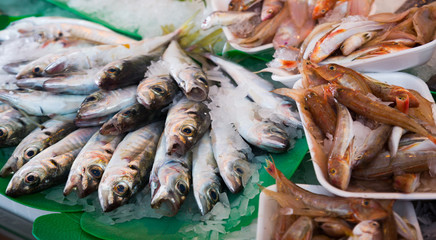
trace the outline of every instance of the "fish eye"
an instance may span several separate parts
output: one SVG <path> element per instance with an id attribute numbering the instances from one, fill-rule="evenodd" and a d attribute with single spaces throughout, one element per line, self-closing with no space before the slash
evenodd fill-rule
<path id="1" fill-rule="evenodd" d="M 89 102 L 97 100 L 98 99 L 94 96 L 90 96 L 86 98 L 84 102 Z"/>
<path id="2" fill-rule="evenodd" d="M 116 74 L 114 75 L 119 74 L 120 70 L 117 68 L 110 68 L 106 71 L 111 74 Z"/>
<path id="3" fill-rule="evenodd" d="M 216 190 L 212 188 L 208 190 L 208 195 L 213 202 L 217 202 L 219 200 L 219 196 Z"/>
<path id="4" fill-rule="evenodd" d="M 176 184 L 176 189 L 180 194 L 184 196 L 187 195 L 188 191 L 188 186 L 182 181 L 178 181 Z"/>
<path id="5" fill-rule="evenodd" d="M 321 13 L 325 13 L 326 11 L 327 10 L 323 9 L 322 8 Z"/>
<path id="6" fill-rule="evenodd" d="M 362 36 L 366 39 L 369 39 L 370 37 L 371 36 L 367 33 L 366 33 Z"/>
<path id="7" fill-rule="evenodd" d="M 374 221 L 370 223 L 372 224 L 371 225 L 375 227 L 378 227 L 380 225 L 376 222 Z"/>
<path id="8" fill-rule="evenodd" d="M 205 78 L 201 76 L 202 77 L 199 77 L 196 79 L 203 83 L 207 85 L 208 84 L 206 78 Z"/>
<path id="9" fill-rule="evenodd" d="M 153 92 L 159 95 L 161 95 L 165 93 L 165 91 L 162 87 L 158 86 L 152 86 L 151 89 Z"/>
<path id="10" fill-rule="evenodd" d="M 234 8 L 234 4 L 232 3 L 233 2 L 229 3 L 229 9 L 233 9 Z"/>
<path id="11" fill-rule="evenodd" d="M 363 200 L 362 205 L 364 206 L 368 206 L 370 202 L 368 201 L 370 200 Z"/>
<path id="12" fill-rule="evenodd" d="M 27 149 L 26 150 L 24 153 L 24 159 L 28 160 L 35 156 L 39 151 L 40 150 L 34 147 L 32 147 Z"/>
<path id="13" fill-rule="evenodd" d="M 331 174 L 334 175 L 336 174 L 336 169 L 332 168 L 330 171 Z"/>
<path id="14" fill-rule="evenodd" d="M 88 170 L 92 177 L 96 178 L 97 179 L 101 178 L 101 177 L 103 174 L 103 169 L 99 166 L 95 165 L 91 165 L 88 169 Z"/>
<path id="15" fill-rule="evenodd" d="M 244 168 L 243 170 L 240 166 L 236 166 L 235 165 L 234 170 L 237 174 L 241 176 L 242 175 L 244 174 Z"/>
<path id="16" fill-rule="evenodd" d="M 41 69 L 40 67 L 36 67 L 33 69 L 33 73 L 40 73 Z"/>
<path id="17" fill-rule="evenodd" d="M 24 179 L 24 180 L 27 185 L 31 185 L 36 184 L 38 183 L 40 179 L 38 174 L 32 172 L 28 174 L 27 174 Z"/>
<path id="18" fill-rule="evenodd" d="M 343 45 L 341 45 L 340 49 L 344 49 L 345 46 Z"/>
<path id="19" fill-rule="evenodd" d="M 116 195 L 117 194 L 118 196 L 122 196 L 124 195 L 128 192 L 129 188 L 130 187 L 126 184 L 128 183 L 122 182 L 118 182 L 114 187 L 113 189 Z"/>
<path id="20" fill-rule="evenodd" d="M 328 68 L 333 71 L 337 69 L 336 68 L 335 66 L 329 66 Z"/>
<path id="21" fill-rule="evenodd" d="M 186 126 L 182 126 L 181 130 L 181 134 L 185 136 L 189 136 L 187 137 L 194 135 L 195 132 L 195 128 L 193 126 L 189 125 L 184 125 Z"/>
<path id="22" fill-rule="evenodd" d="M 273 12 L 273 10 L 272 9 L 268 9 L 267 12 L 268 14 L 272 14 Z"/>
<path id="23" fill-rule="evenodd" d="M 2 127 L 0 127 L 0 138 L 4 138 L 8 136 L 8 132 L 6 128 Z"/>
<path id="24" fill-rule="evenodd" d="M 271 127 L 268 129 L 270 133 L 282 134 L 282 133 L 278 128 L 274 127 Z"/>

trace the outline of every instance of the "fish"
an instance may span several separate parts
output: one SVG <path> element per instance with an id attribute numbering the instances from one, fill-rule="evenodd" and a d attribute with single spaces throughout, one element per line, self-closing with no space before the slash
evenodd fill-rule
<path id="1" fill-rule="evenodd" d="M 367 239 L 376 240 L 382 240 L 383 236 L 381 231 L 380 224 L 376 221 L 371 220 L 367 220 L 359 223 L 353 228 L 353 235 L 348 238 L 348 240 L 363 240 Z"/>
<path id="2" fill-rule="evenodd" d="M 392 176 L 395 172 L 408 173 L 416 173 L 430 170 L 429 169 L 430 164 L 431 165 L 436 154 L 436 152 L 432 151 L 406 152 L 399 151 L 393 158 L 389 152 L 383 152 L 378 155 L 374 160 L 369 163 L 364 167 L 355 168 L 353 171 L 353 178 L 360 179 L 377 179 L 384 178 Z"/>
<path id="3" fill-rule="evenodd" d="M 78 127 L 87 127 L 96 126 L 100 126 L 109 120 L 114 116 L 114 114 L 110 114 L 105 116 L 94 118 L 86 119 L 76 118 L 74 121 L 75 125 Z"/>
<path id="4" fill-rule="evenodd" d="M 79 95 L 85 95 L 90 94 L 100 89 L 95 82 L 95 73 L 96 71 L 92 69 L 83 74 L 75 74 L 64 77 L 53 77 L 45 81 L 44 82 L 42 88 L 45 91 L 56 93 L 70 94 Z"/>
<path id="5" fill-rule="evenodd" d="M 325 79 L 318 74 L 315 70 L 318 66 L 318 65 L 313 63 L 308 60 L 302 60 L 301 63 L 300 71 L 302 75 L 302 82 L 303 88 L 310 88 L 329 83 Z"/>
<path id="6" fill-rule="evenodd" d="M 331 215 L 339 216 L 350 222 L 358 222 L 366 220 L 377 220 L 386 218 L 388 214 L 386 210 L 383 208 L 377 200 L 360 198 L 353 198 L 333 197 L 312 193 L 299 187 L 284 176 L 275 166 L 272 162 L 267 161 L 267 165 L 265 168 L 272 177 L 286 185 L 290 193 L 285 194 L 283 193 L 276 193 L 263 188 L 263 192 L 277 200 L 281 207 L 285 207 L 281 199 L 285 200 L 286 198 L 293 199 L 293 201 L 301 202 L 302 204 L 315 210 L 322 210 L 327 212 Z"/>
<path id="7" fill-rule="evenodd" d="M 308 109 L 312 115 L 314 120 L 325 136 L 329 136 L 333 137 L 335 133 L 337 118 L 335 110 L 332 107 L 326 100 L 323 96 L 318 95 L 315 91 L 311 90 L 307 90 L 307 91 L 304 97 L 306 105 L 307 105 Z"/>
<path id="8" fill-rule="evenodd" d="M 125 58 L 117 60 L 108 64 L 101 69 L 96 75 L 94 79 L 99 88 L 105 90 L 111 90 L 136 84 L 143 79 L 144 75 L 152 61 L 157 59 L 157 55 L 149 54 L 143 55 L 135 55 Z"/>
<path id="9" fill-rule="evenodd" d="M 279 11 L 283 8 L 284 4 L 281 0 L 264 0 L 262 4 L 261 19 L 263 21 L 267 20 L 274 17 Z"/>
<path id="10" fill-rule="evenodd" d="M 320 228 L 322 229 L 325 234 L 331 237 L 339 238 L 341 237 L 348 236 L 352 235 L 352 231 L 351 227 L 347 222 L 343 220 L 338 218 L 324 217 L 318 217 L 314 219 L 315 221 L 316 222 L 320 224 Z"/>
<path id="11" fill-rule="evenodd" d="M 286 9 L 289 13 L 289 17 L 290 16 L 292 20 L 298 28 L 301 28 L 304 24 L 310 18 L 310 13 L 308 3 L 306 0 L 287 0 L 286 3 L 290 6 Z"/>
<path id="12" fill-rule="evenodd" d="M 311 218 L 306 216 L 300 216 L 289 228 L 283 235 L 283 239 L 296 239 L 301 240 L 308 239 L 312 239 L 312 236 L 315 229 L 315 224 Z"/>
<path id="13" fill-rule="evenodd" d="M 172 216 L 176 215 L 187 196 L 191 188 L 192 156 L 192 152 L 190 151 L 186 153 L 186 155 L 179 157 L 175 155 L 168 155 L 166 152 L 166 140 L 165 134 L 162 134 L 161 138 L 160 138 L 149 182 L 151 191 L 151 207 L 158 210 L 163 216 Z"/>
<path id="14" fill-rule="evenodd" d="M 230 11 L 245 11 L 251 8 L 258 3 L 262 1 L 260 0 L 232 0 L 229 2 L 228 9 Z"/>
<path id="15" fill-rule="evenodd" d="M 25 116 L 18 111 L 14 109 L 10 109 L 0 113 L 0 146 L 15 146 L 19 144 L 22 140 L 24 138 L 35 129 L 40 122 L 44 121 L 44 118 L 42 118 Z"/>
<path id="16" fill-rule="evenodd" d="M 156 111 L 151 111 L 147 109 L 140 104 L 137 103 L 133 105 L 122 110 L 113 116 L 110 120 L 106 121 L 100 129 L 100 133 L 103 135 L 117 135 L 128 132 L 134 130 L 142 125 L 150 123 L 158 118 L 163 113 Z"/>
<path id="17" fill-rule="evenodd" d="M 58 142 L 42 151 L 19 169 L 13 176 L 6 189 L 6 195 L 14 198 L 24 195 L 38 192 L 65 181 L 68 176 L 68 173 L 75 158 L 80 151 L 80 150 L 98 129 L 96 128 L 82 128 L 74 131 Z"/>
<path id="18" fill-rule="evenodd" d="M 312 12 L 312 19 L 316 20 L 324 16 L 325 16 L 326 13 L 332 9 L 333 9 L 336 4 L 337 1 L 335 0 L 320 0 L 316 1 L 314 8 Z"/>
<path id="19" fill-rule="evenodd" d="M 219 170 L 213 153 L 211 139 L 208 131 L 203 136 L 198 143 L 193 149 L 192 161 L 192 174 L 193 190 L 195 199 L 202 215 L 204 215 L 210 211 L 219 200 L 219 196 L 222 190 L 221 183 L 221 178 L 219 174 Z"/>
<path id="20" fill-rule="evenodd" d="M 105 136 L 96 131 L 86 144 L 81 150 L 72 164 L 63 192 L 65 196 L 69 195 L 73 189 L 77 189 L 77 194 L 81 199 L 98 190 L 98 186 L 105 170 L 114 153 L 115 149 L 124 137 L 124 134 L 113 136 Z"/>
<path id="21" fill-rule="evenodd" d="M 393 215 L 395 220 L 397 232 L 399 235 L 406 239 L 416 240 L 417 238 L 416 234 L 416 230 L 408 221 L 403 219 L 398 213 L 394 212 L 393 211 Z"/>
<path id="22" fill-rule="evenodd" d="M 63 115 L 76 112 L 79 109 L 81 102 L 85 99 L 86 95 L 59 95 L 47 92 L 39 91 L 6 90 L 0 90 L 0 100 L 4 101 L 12 106 L 22 110 L 28 114 L 38 116 Z M 41 101 L 42 98 L 45 101 Z"/>
<path id="23" fill-rule="evenodd" d="M 430 133 L 422 126 L 416 121 L 400 111 L 373 100 L 359 92 L 348 88 L 335 85 L 330 85 L 330 89 L 333 93 L 335 98 L 339 102 L 343 104 L 351 110 L 358 114 L 366 117 L 373 120 L 390 125 L 398 126 L 410 131 L 415 132 L 428 138 L 436 144 L 436 138 Z"/>
<path id="24" fill-rule="evenodd" d="M 406 174 L 402 174 L 394 175 L 393 186 L 394 189 L 400 192 L 409 193 L 415 192 L 418 187 L 419 187 L 420 183 L 420 173 L 404 173 Z"/>
<path id="25" fill-rule="evenodd" d="M 325 22 L 327 23 L 323 23 L 316 25 L 303 42 L 300 47 L 300 55 L 302 59 L 307 60 L 309 59 L 310 55 L 313 51 L 318 41 L 320 41 L 324 36 L 330 32 L 333 26 L 333 23 L 329 22 Z"/>
<path id="26" fill-rule="evenodd" d="M 322 77 L 329 82 L 338 84 L 352 89 L 357 90 L 365 94 L 372 93 L 371 89 L 368 85 L 366 80 L 364 76 L 356 71 L 334 63 L 330 63 L 313 69 Z"/>
<path id="27" fill-rule="evenodd" d="M 307 21 L 301 28 L 297 28 L 293 21 L 290 19 L 286 19 L 288 20 L 283 21 L 277 30 L 275 35 L 272 41 L 275 49 L 282 47 L 298 47 L 304 40 L 314 27 L 314 22 L 311 20 Z"/>
<path id="28" fill-rule="evenodd" d="M 44 82 L 52 78 L 48 77 L 36 77 L 34 78 L 27 78 L 17 79 L 15 83 L 19 88 L 26 89 L 42 90 Z"/>
<path id="29" fill-rule="evenodd" d="M 5 177 L 12 173 L 16 172 L 19 169 L 30 160 L 37 155 L 42 151 L 47 148 L 59 141 L 76 129 L 76 127 L 73 122 L 73 118 L 69 119 L 61 120 L 53 119 L 49 120 L 43 123 L 44 129 L 38 128 L 35 129 L 30 133 L 21 141 L 3 167 L 0 172 L 0 176 Z"/>
<path id="30" fill-rule="evenodd" d="M 350 54 L 354 51 L 362 46 L 366 43 L 370 41 L 376 34 L 376 32 L 361 32 L 363 33 L 358 33 L 350 37 L 343 42 L 340 48 L 342 54 L 346 56 Z"/>
<path id="31" fill-rule="evenodd" d="M 88 119 L 100 117 L 105 116 L 109 114 L 117 112 L 126 107 L 133 105 L 136 101 L 136 86 L 132 86 L 124 88 L 108 91 L 101 90 L 93 93 L 84 98 L 81 104 L 77 114 L 77 118 L 82 119 Z"/>
<path id="32" fill-rule="evenodd" d="M 201 26 L 202 30 L 206 30 L 216 26 L 220 27 L 223 26 L 227 26 L 235 24 L 239 24 L 242 22 L 248 21 L 253 18 L 260 15 L 258 13 L 249 11 L 249 12 L 224 11 L 223 11 L 215 11 L 211 13 L 202 21 Z"/>
<path id="33" fill-rule="evenodd" d="M 155 157 L 159 138 L 163 128 L 163 121 L 152 123 L 128 134 L 124 138 L 118 145 L 113 153 L 112 157 L 105 169 L 98 187 L 98 194 L 101 207 L 106 212 L 111 211 L 120 206 L 125 204 L 130 198 L 148 184 L 148 181 Z"/>
<path id="34" fill-rule="evenodd" d="M 164 132 L 166 141 L 166 153 L 170 155 L 175 155 L 182 156 L 186 154 L 200 139 L 209 128 L 211 120 L 208 107 L 203 103 L 193 101 L 183 98 L 175 104 L 169 109 L 165 124 L 165 128 Z"/>
<path id="35" fill-rule="evenodd" d="M 333 144 L 328 156 L 327 169 L 328 167 L 328 178 L 331 184 L 343 190 L 347 188 L 351 178 L 351 152 L 353 141 L 354 136 L 353 131 L 353 120 L 349 111 L 343 104 L 337 103 L 336 105 L 337 119 L 333 142 Z"/>
<path id="36" fill-rule="evenodd" d="M 199 65 L 192 60 L 183 50 L 177 42 L 178 41 L 172 41 L 162 56 L 162 58 L 165 62 L 169 64 L 170 71 L 170 75 L 172 76 L 184 93 L 189 100 L 200 102 L 207 99 L 209 90 L 209 86 L 207 78 L 204 73 L 201 69 Z"/>
<path id="37" fill-rule="evenodd" d="M 172 78 L 169 74 L 147 77 L 138 85 L 137 90 L 137 101 L 141 104 L 146 108 L 152 110 L 158 110 L 170 104 L 173 100 L 175 96 L 179 91 L 177 84 Z"/>
<path id="38" fill-rule="evenodd" d="M 413 19 L 413 23 L 414 29 L 417 35 L 417 37 L 416 42 L 420 44 L 425 44 L 434 40 L 434 33 L 436 26 L 434 19 L 434 10 L 432 10 L 428 7 L 420 7 L 415 13 L 412 18 Z"/>
<path id="39" fill-rule="evenodd" d="M 380 30 L 384 29 L 386 26 L 385 24 L 372 21 L 358 21 L 356 22 L 344 22 L 332 30 L 319 40 L 316 44 L 313 51 L 310 56 L 310 60 L 313 62 L 318 63 L 326 58 L 339 47 L 341 43 L 350 37 L 357 33 L 364 32 Z"/>
<path id="40" fill-rule="evenodd" d="M 39 77 L 45 77 L 47 76 L 44 70 L 48 65 L 57 59 L 69 52 L 67 51 L 68 52 L 53 53 L 47 54 L 28 63 L 23 66 L 16 76 L 16 79 L 28 78 Z"/>

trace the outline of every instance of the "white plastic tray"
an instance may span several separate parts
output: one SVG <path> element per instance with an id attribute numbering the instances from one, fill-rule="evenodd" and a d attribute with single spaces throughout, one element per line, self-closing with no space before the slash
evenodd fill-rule
<path id="1" fill-rule="evenodd" d="M 408 193 L 386 192 L 350 192 L 339 189 L 330 184 L 319 166 L 313 161 L 316 177 L 320 184 L 329 191 L 337 195 L 345 197 L 358 197 L 365 198 L 388 199 L 402 199 L 407 200 L 430 199 L 436 199 L 436 192 L 422 192 Z M 415 90 L 428 100 L 434 103 L 432 96 L 425 82 L 415 76 L 405 73 L 395 72 L 397 73 L 368 73 L 367 75 L 382 82 L 399 86 L 409 89 Z M 325 157 L 325 155 L 315 142 L 307 130 L 304 128 L 305 135 L 306 135 L 309 148 L 312 159 L 319 159 Z M 301 86 L 301 81 L 296 83 L 296 87 Z M 433 115 L 435 115 L 435 104 L 433 104 Z M 302 121 L 305 121 L 304 116 L 300 114 Z M 300 108 L 300 107 L 297 103 L 297 107 Z"/>
<path id="2" fill-rule="evenodd" d="M 257 229 L 256 240 L 263 240 L 272 239 L 273 233 L 275 229 L 275 221 L 279 206 L 276 201 L 268 196 L 262 192 L 259 199 L 259 208 Z M 415 228 L 417 232 L 418 240 L 423 240 L 422 235 L 412 203 L 409 201 L 396 201 L 394 205 L 394 211 L 401 216 L 406 218 Z M 313 185 L 299 184 L 299 186 L 311 192 L 330 196 L 334 196 L 321 186 Z M 273 185 L 266 188 L 270 190 L 276 191 L 276 185 Z"/>

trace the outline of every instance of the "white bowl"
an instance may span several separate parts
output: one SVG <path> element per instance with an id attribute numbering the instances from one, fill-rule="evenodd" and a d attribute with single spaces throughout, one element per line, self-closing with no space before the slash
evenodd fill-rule
<path id="1" fill-rule="evenodd" d="M 257 229 L 256 240 L 263 240 L 272 239 L 273 233 L 275 229 L 275 223 L 276 215 L 278 212 L 279 206 L 277 202 L 262 192 L 259 199 L 259 208 Z M 407 219 L 415 228 L 418 236 L 418 240 L 423 240 L 422 235 L 412 203 L 409 201 L 396 201 L 394 205 L 394 211 L 402 217 Z M 330 196 L 334 196 L 321 186 L 313 185 L 299 184 L 299 186 L 311 192 L 325 195 Z M 276 191 L 276 185 L 273 185 L 266 188 L 270 190 Z"/>
<path id="2" fill-rule="evenodd" d="M 404 199 L 408 200 L 429 199 L 436 199 L 436 192 L 419 192 L 409 193 L 387 192 L 352 192 L 339 189 L 330 184 L 319 166 L 313 161 L 316 177 L 320 184 L 329 191 L 337 195 L 345 197 L 359 197 L 364 198 L 387 199 Z M 416 90 L 425 98 L 433 103 L 433 115 L 435 115 L 435 104 L 427 85 L 421 79 L 406 73 L 397 72 L 393 73 L 368 73 L 367 75 L 382 82 L 399 86 L 409 89 Z M 325 158 L 325 154 L 309 133 L 305 127 L 304 130 L 312 159 L 316 159 L 321 161 Z M 300 116 L 303 122 L 306 120 L 300 112 Z M 296 87 L 301 86 L 301 81 L 296 83 Z M 298 102 L 296 107 L 300 108 Z"/>

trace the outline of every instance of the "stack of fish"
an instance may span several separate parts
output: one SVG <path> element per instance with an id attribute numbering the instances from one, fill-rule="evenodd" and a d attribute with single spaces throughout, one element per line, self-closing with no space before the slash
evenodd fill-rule
<path id="1" fill-rule="evenodd" d="M 319 67 L 307 60 L 303 66 L 302 89 L 277 89 L 272 92 L 289 96 L 298 102 L 300 112 L 304 118 L 304 125 L 314 144 L 313 152 L 314 158 L 331 184 L 343 190 L 354 191 L 355 185 L 350 185 L 350 179 L 374 180 L 371 186 L 368 180 L 365 185 L 368 191 L 374 191 L 373 185 L 380 189 L 381 182 L 391 184 L 389 191 L 414 192 L 419 185 L 421 173 L 433 175 L 434 171 L 434 161 L 436 154 L 436 140 L 434 136 L 436 124 L 433 115 L 433 103 L 423 97 L 416 91 L 393 85 L 386 84 L 361 74 L 351 69 L 335 64 L 329 64 Z M 388 181 L 379 181 L 386 178 Z"/>
<path id="2" fill-rule="evenodd" d="M 97 191 L 103 211 L 110 211 L 126 203 L 135 194 L 149 183 L 152 196 L 151 205 L 165 215 L 171 216 L 176 214 L 192 188 L 202 214 L 208 213 L 219 199 L 222 179 L 231 192 L 235 193 L 241 190 L 250 177 L 251 147 L 245 142 L 270 152 L 286 152 L 290 147 L 297 127 L 301 124 L 290 102 L 269 92 L 272 88 L 267 81 L 235 64 L 211 55 L 206 56 L 219 65 L 241 86 L 247 89 L 239 97 L 250 109 L 251 115 L 244 115 L 244 109 L 235 110 L 223 101 L 233 88 L 232 94 L 236 94 L 235 89 L 221 73 L 214 71 L 205 73 L 197 63 L 191 59 L 176 40 L 186 34 L 190 20 L 181 27 L 165 35 L 140 41 L 129 41 L 64 50 L 41 56 L 30 62 L 18 64 L 15 84 L 21 89 L 0 90 L 0 98 L 5 104 L 7 110 L 0 114 L 0 137 L 4 145 L 19 145 L 1 171 L 3 177 L 14 174 L 5 193 L 13 197 L 36 192 L 66 181 L 64 195 L 70 194 L 74 189 L 81 198 Z M 79 30 L 87 31 L 91 35 L 100 33 L 101 29 L 94 33 L 94 29 L 83 25 L 78 30 L 58 24 L 54 19 L 54 25 L 59 32 L 55 38 L 71 35 L 80 39 L 84 39 Z M 17 23 L 3 31 L 0 35 L 11 35 L 23 32 Z M 219 81 L 229 89 L 209 94 L 210 89 L 217 89 L 211 84 Z M 8 44 L 17 40 L 9 39 L 2 44 Z M 216 76 L 213 82 L 210 77 L 213 72 Z M 47 31 L 43 24 L 40 32 Z M 34 39 L 37 31 L 29 35 Z M 96 43 L 98 39 L 86 38 Z M 232 113 L 231 117 L 222 114 Z M 254 102 L 247 100 L 248 95 Z"/>
<path id="3" fill-rule="evenodd" d="M 262 192 L 274 199 L 280 205 L 277 218 L 274 227 L 274 235 L 270 238 L 277 239 L 342 239 L 355 240 L 370 239 L 374 240 L 391 239 L 418 239 L 416 229 L 406 220 L 405 220 L 392 209 L 394 201 L 390 200 L 381 200 L 357 198 L 332 197 L 313 193 L 301 188 L 289 180 L 270 162 L 268 162 L 267 170 L 270 175 L 276 179 L 277 192 L 265 188 Z"/>

